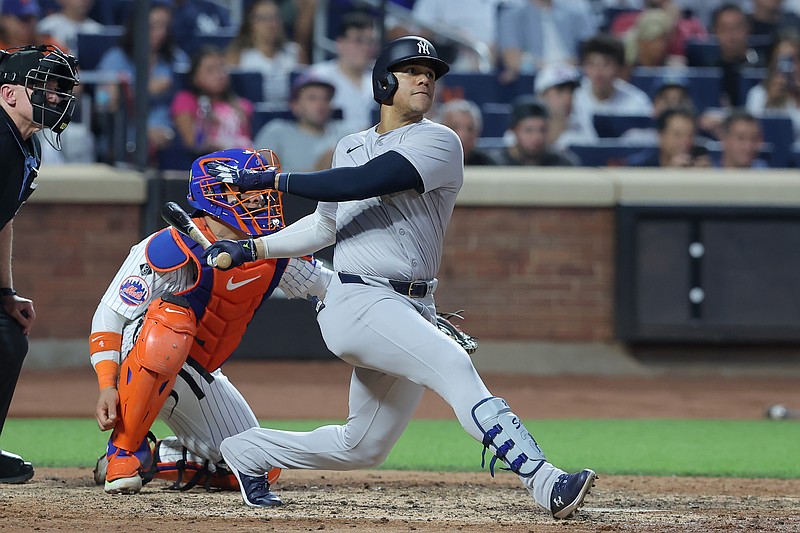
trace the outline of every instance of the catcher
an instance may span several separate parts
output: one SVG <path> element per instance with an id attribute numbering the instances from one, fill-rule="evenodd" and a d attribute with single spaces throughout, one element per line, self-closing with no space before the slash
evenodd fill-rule
<path id="1" fill-rule="evenodd" d="M 133 247 L 105 293 L 93 317 L 90 339 L 91 361 L 96 372 L 100 389 L 95 415 L 101 430 L 113 429 L 105 454 L 99 458 L 94 478 L 109 493 L 138 493 L 146 482 L 156 477 L 175 480 L 174 488 L 186 490 L 201 482 L 207 488 L 238 489 L 237 479 L 226 470 L 218 447 L 224 438 L 259 425 L 248 403 L 219 369 L 238 345 L 255 312 L 278 286 L 292 298 L 323 299 L 330 273 L 317 260 L 295 259 L 269 259 L 222 272 L 206 266 L 201 246 L 169 227 L 151 235 Z M 271 150 L 229 149 L 198 158 L 191 166 L 188 201 L 196 210 L 191 217 L 210 241 L 269 234 L 284 227 L 280 192 L 261 190 L 243 192 L 206 174 L 207 163 L 220 160 L 243 169 L 261 169 L 281 164 Z M 148 435 L 156 416 L 160 416 L 176 435 L 150 445 Z M 269 475 L 275 481 L 281 471 L 274 468 Z"/>

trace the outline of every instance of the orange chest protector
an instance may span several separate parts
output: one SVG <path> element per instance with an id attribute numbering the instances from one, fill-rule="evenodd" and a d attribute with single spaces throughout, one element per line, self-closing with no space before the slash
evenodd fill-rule
<path id="1" fill-rule="evenodd" d="M 147 258 L 153 268 L 159 271 L 166 271 L 178 268 L 192 260 L 197 268 L 198 275 L 194 285 L 178 294 L 186 298 L 198 319 L 196 336 L 189 355 L 208 371 L 213 371 L 220 367 L 240 343 L 248 325 L 259 307 L 270 296 L 277 285 L 288 261 L 287 259 L 269 259 L 246 264 L 227 271 L 221 271 L 208 266 L 203 259 L 203 250 L 201 246 L 169 227 L 153 238 L 147 248 Z M 200 229 L 213 243 L 216 239 L 201 219 L 194 219 Z"/>

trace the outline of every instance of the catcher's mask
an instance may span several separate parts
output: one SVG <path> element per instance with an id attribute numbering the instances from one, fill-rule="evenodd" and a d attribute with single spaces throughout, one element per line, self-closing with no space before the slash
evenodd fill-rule
<path id="1" fill-rule="evenodd" d="M 284 227 L 281 192 L 273 190 L 255 190 L 240 192 L 236 186 L 219 181 L 208 173 L 207 164 L 212 161 L 220 161 L 241 169 L 265 170 L 269 167 L 276 167 L 280 171 L 281 165 L 276 154 L 271 150 L 235 149 L 227 149 L 208 154 L 197 159 L 192 164 L 189 182 L 188 203 L 195 208 L 215 217 L 232 227 L 253 236 L 265 235 L 279 230 Z"/>
<path id="2" fill-rule="evenodd" d="M 58 47 L 51 45 L 29 45 L 0 51 L 0 84 L 12 84 L 21 85 L 30 90 L 29 98 L 32 108 L 32 121 L 43 128 L 51 130 L 55 135 L 55 141 L 47 140 L 57 149 L 61 148 L 60 135 L 69 124 L 75 108 L 75 96 L 72 91 L 79 82 L 77 71 L 78 64 L 76 58 L 61 51 Z"/>
<path id="3" fill-rule="evenodd" d="M 432 68 L 437 80 L 449 72 L 450 68 L 439 56 L 434 46 L 426 39 L 416 36 L 407 36 L 393 40 L 386 45 L 376 60 L 372 74 L 373 95 L 376 102 L 381 104 L 392 96 L 398 87 L 398 81 L 392 70 L 396 69 L 403 63 L 415 61 L 426 64 Z"/>

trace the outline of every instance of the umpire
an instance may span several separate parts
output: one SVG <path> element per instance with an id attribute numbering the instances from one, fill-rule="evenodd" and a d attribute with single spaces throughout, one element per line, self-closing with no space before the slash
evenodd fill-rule
<path id="1" fill-rule="evenodd" d="M 14 289 L 12 273 L 12 255 L 13 219 L 19 209 L 37 187 L 35 181 L 41 161 L 41 145 L 34 133 L 44 129 L 50 130 L 51 135 L 46 138 L 56 149 L 60 148 L 60 135 L 69 123 L 75 104 L 73 89 L 78 82 L 75 58 L 65 54 L 53 45 L 19 47 L 0 51 L 0 171 L 0 280 L 0 409 L 0 433 L 3 427 L 28 347 L 28 335 L 36 316 L 32 301 L 17 295 Z M 35 475 L 32 465 L 17 455 L 0 450 L 0 483 L 23 483 Z"/>

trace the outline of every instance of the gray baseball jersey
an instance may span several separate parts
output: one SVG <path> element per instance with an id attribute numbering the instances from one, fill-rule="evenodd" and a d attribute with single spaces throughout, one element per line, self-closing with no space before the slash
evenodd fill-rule
<path id="1" fill-rule="evenodd" d="M 337 230 L 334 260 L 334 270 L 376 276 L 399 280 L 428 280 L 434 278 L 439 268 L 444 238 L 458 193 L 463 183 L 463 154 L 460 141 L 452 130 L 442 125 L 424 119 L 417 123 L 379 135 L 373 128 L 345 137 L 338 143 L 333 160 L 334 167 L 347 167 L 358 166 L 390 150 L 398 152 L 412 163 L 422 178 L 425 189 L 424 194 L 411 190 L 364 200 L 327 204 L 321 202 L 319 209 L 336 212 Z"/>

